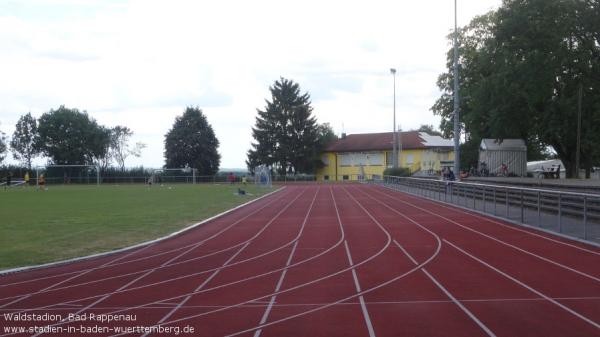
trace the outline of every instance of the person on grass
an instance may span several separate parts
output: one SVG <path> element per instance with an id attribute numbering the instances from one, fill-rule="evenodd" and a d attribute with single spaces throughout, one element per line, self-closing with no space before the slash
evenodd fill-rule
<path id="1" fill-rule="evenodd" d="M 10 187 L 12 180 L 12 172 L 9 172 L 6 178 L 6 182 L 5 189 Z"/>
<path id="2" fill-rule="evenodd" d="M 45 190 L 45 178 L 44 174 L 41 174 L 38 180 L 39 189 L 41 190 Z"/>
<path id="3" fill-rule="evenodd" d="M 26 172 L 24 176 L 24 185 L 25 187 L 29 186 L 30 181 L 30 177 L 28 172 Z"/>

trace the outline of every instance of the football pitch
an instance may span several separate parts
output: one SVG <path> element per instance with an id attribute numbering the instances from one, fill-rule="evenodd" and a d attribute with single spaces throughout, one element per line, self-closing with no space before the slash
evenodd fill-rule
<path id="1" fill-rule="evenodd" d="M 0 189 L 0 261 L 0 270 L 10 268 L 54 261 L 108 251 L 160 237 L 251 200 L 273 190 L 263 187 L 220 184 L 173 184 L 168 186 L 122 185 L 90 185 L 50 186 L 48 190 L 40 191 L 32 187 L 17 187 L 9 189 Z M 247 195 L 237 195 L 238 186 L 247 191 Z"/>

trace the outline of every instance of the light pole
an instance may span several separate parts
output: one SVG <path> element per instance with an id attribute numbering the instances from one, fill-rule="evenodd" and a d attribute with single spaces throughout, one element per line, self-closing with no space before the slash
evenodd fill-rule
<path id="1" fill-rule="evenodd" d="M 454 1 L 455 26 L 453 43 L 454 45 L 454 60 L 453 65 L 454 87 L 454 111 L 453 115 L 454 125 L 454 151 L 455 155 L 454 162 L 454 172 L 457 177 L 459 175 L 460 165 L 460 150 L 459 143 L 460 137 L 459 114 L 459 95 L 458 52 L 458 42 L 457 19 L 457 0 Z"/>
<path id="2" fill-rule="evenodd" d="M 398 167 L 397 148 L 397 144 L 396 119 L 396 106 L 395 85 L 395 79 L 396 69 L 394 68 L 390 68 L 390 71 L 393 76 L 393 152 L 392 157 L 393 163 L 393 167 L 396 168 Z"/>

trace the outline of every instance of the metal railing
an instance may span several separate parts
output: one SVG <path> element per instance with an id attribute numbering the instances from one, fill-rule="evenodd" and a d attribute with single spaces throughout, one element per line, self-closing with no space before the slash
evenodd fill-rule
<path id="1" fill-rule="evenodd" d="M 516 223 L 527 225 L 558 233 L 575 238 L 600 243 L 600 195 L 528 188 L 503 186 L 417 178 L 385 176 L 381 179 L 375 181 L 393 189 L 431 199 L 455 205 L 468 209 L 506 219 Z"/>

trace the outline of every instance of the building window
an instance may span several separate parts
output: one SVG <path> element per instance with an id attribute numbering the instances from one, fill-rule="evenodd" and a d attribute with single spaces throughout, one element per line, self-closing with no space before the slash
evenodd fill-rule
<path id="1" fill-rule="evenodd" d="M 325 181 L 328 181 L 329 179 L 329 175 L 325 175 L 324 178 Z"/>
<path id="2" fill-rule="evenodd" d="M 349 176 L 348 175 L 344 175 L 342 176 L 343 180 L 349 180 Z"/>

